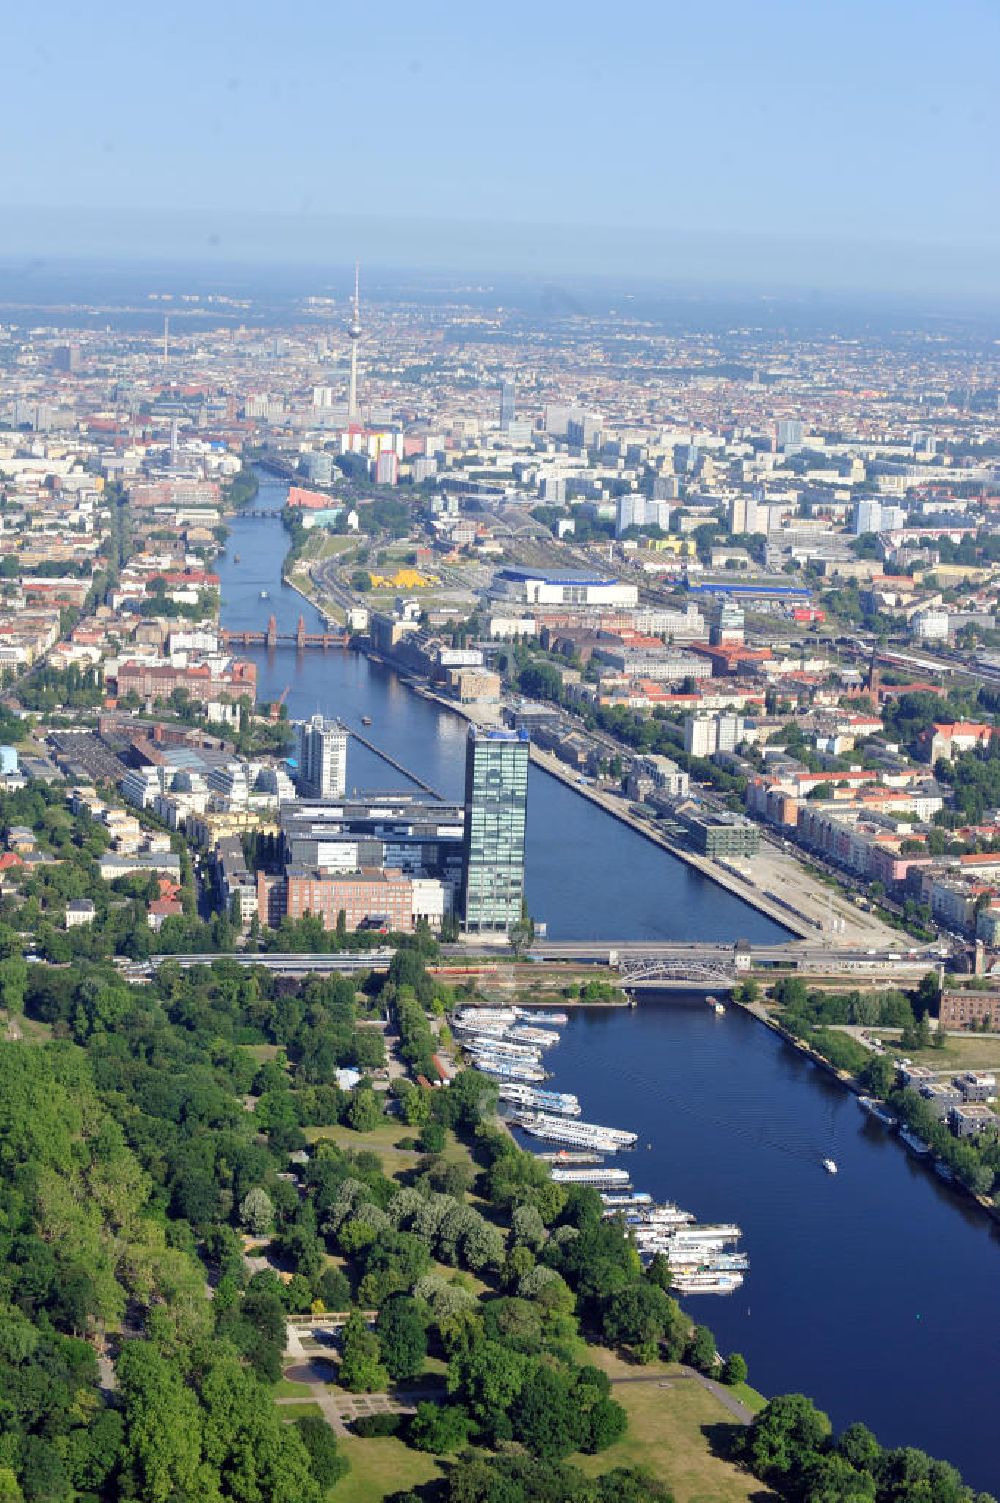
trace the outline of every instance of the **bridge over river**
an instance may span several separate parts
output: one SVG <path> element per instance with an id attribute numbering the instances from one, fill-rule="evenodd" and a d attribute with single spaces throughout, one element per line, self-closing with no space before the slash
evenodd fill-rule
<path id="1" fill-rule="evenodd" d="M 938 948 L 925 946 L 892 952 L 833 948 L 806 941 L 766 945 L 730 945 L 712 942 L 566 941 L 536 941 L 522 958 L 537 965 L 559 962 L 615 969 L 626 989 L 726 990 L 737 984 L 740 976 L 778 969 L 819 978 L 850 976 L 858 980 L 914 985 L 944 957 Z M 326 953 L 263 953 L 241 952 L 226 956 L 210 953 L 154 956 L 137 974 L 173 961 L 184 968 L 225 959 L 246 967 L 258 965 L 282 975 L 347 974 L 386 969 L 395 951 L 390 946 L 370 950 Z M 512 958 L 509 949 L 455 944 L 442 946 L 442 959 L 449 965 L 510 965 Z"/>

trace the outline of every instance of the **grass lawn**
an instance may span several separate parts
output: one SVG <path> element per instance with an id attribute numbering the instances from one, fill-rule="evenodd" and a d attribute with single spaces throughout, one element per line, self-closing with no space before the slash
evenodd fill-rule
<path id="1" fill-rule="evenodd" d="M 262 1064 L 275 1058 L 279 1052 L 279 1045 L 263 1043 L 261 1044 L 246 1045 L 240 1046 L 255 1059 Z"/>
<path id="2" fill-rule="evenodd" d="M 274 1385 L 272 1392 L 274 1397 L 289 1398 L 309 1398 L 311 1391 L 309 1384 L 283 1378 Z"/>
<path id="3" fill-rule="evenodd" d="M 284 1422 L 289 1423 L 301 1418 L 310 1417 L 322 1417 L 322 1410 L 319 1404 L 315 1402 L 303 1402 L 299 1403 L 277 1405 L 277 1411 Z"/>
<path id="4" fill-rule="evenodd" d="M 22 1041 L 31 1044 L 45 1044 L 51 1041 L 52 1035 L 52 1025 L 29 1018 L 18 1013 L 13 1021 Z M 11 1021 L 10 1014 L 3 1010 L 0 1014 L 0 1030 L 5 1030 Z"/>
<path id="5" fill-rule="evenodd" d="M 339 1147 L 353 1151 L 369 1150 L 378 1153 L 395 1148 L 402 1139 L 416 1136 L 417 1131 L 396 1118 L 379 1124 L 373 1131 L 364 1133 L 356 1132 L 344 1125 L 305 1128 L 304 1132 L 309 1141 L 325 1139 L 335 1142 Z"/>
<path id="6" fill-rule="evenodd" d="M 358 1133 L 345 1126 L 307 1127 L 303 1131 L 309 1143 L 328 1139 L 344 1149 L 356 1152 L 365 1150 L 375 1152 L 381 1157 L 385 1173 L 391 1177 L 397 1177 L 414 1169 L 422 1156 L 419 1150 L 399 1149 L 398 1144 L 408 1138 L 415 1139 L 420 1130 L 394 1118 L 386 1121 L 369 1133 Z M 442 1157 L 453 1162 L 465 1161 L 472 1163 L 469 1148 L 449 1133 Z"/>
<path id="7" fill-rule="evenodd" d="M 338 1450 L 350 1461 L 351 1471 L 335 1486 L 336 1503 L 380 1503 L 387 1495 L 419 1486 L 443 1475 L 436 1459 L 426 1454 L 412 1450 L 396 1437 L 381 1437 L 365 1438 L 351 1436 L 345 1439 L 338 1438 Z"/>
<path id="8" fill-rule="evenodd" d="M 767 1403 L 766 1397 L 747 1383 L 741 1383 L 732 1386 L 728 1391 L 732 1393 L 733 1397 L 743 1404 L 753 1412 L 757 1413 L 765 1407 Z"/>
<path id="9" fill-rule="evenodd" d="M 757 1480 L 713 1452 L 712 1438 L 724 1439 L 735 1422 L 715 1397 L 694 1379 L 678 1377 L 678 1367 L 659 1363 L 648 1367 L 633 1367 L 601 1347 L 588 1348 L 589 1359 L 607 1371 L 614 1385 L 612 1396 L 627 1409 L 630 1427 L 623 1441 L 598 1455 L 569 1458 L 589 1475 L 597 1475 L 617 1466 L 645 1466 L 672 1488 L 677 1503 L 763 1503 L 769 1495 Z M 750 1395 L 741 1389 L 734 1395 L 750 1405 Z M 629 1382 L 620 1380 L 639 1376 L 653 1381 Z"/>
<path id="10" fill-rule="evenodd" d="M 905 1051 L 910 1058 L 936 1071 L 959 1070 L 977 1070 L 992 1071 L 1000 1068 L 1000 1038 L 994 1036 L 959 1033 L 948 1033 L 944 1049 L 932 1047 Z M 873 1031 L 894 1051 L 900 1048 L 898 1032 L 881 1029 Z"/>

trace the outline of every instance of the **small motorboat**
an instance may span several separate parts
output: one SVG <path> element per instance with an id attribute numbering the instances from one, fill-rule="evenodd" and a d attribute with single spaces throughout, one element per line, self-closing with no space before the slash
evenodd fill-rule
<path id="1" fill-rule="evenodd" d="M 838 1173 L 838 1167 L 835 1161 L 831 1158 L 824 1158 L 822 1164 L 827 1173 L 834 1175 Z"/>

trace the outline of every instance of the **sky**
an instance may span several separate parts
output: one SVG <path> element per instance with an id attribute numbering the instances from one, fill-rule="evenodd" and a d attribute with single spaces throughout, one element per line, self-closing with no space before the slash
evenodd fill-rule
<path id="1" fill-rule="evenodd" d="M 0 256 L 160 256 L 202 261 L 346 262 L 357 254 L 385 265 L 536 274 L 603 272 L 686 282 L 952 291 L 999 296 L 1000 198 L 997 190 L 999 0 L 657 0 L 576 0 L 343 4 L 336 0 L 206 0 L 157 6 L 41 0 L 10 9 L 3 23 L 7 68 L 3 93 L 4 170 L 0 182 Z"/>

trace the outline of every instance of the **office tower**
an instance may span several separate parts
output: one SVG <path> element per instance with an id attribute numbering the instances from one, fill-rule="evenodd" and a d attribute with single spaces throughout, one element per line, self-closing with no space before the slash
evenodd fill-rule
<path id="1" fill-rule="evenodd" d="M 524 894 L 524 864 L 529 744 L 524 734 L 508 731 L 471 729 L 467 741 L 463 859 L 463 914 L 467 932 L 504 934 L 520 919 Z"/>
<path id="2" fill-rule="evenodd" d="M 507 431 L 514 420 L 515 414 L 515 386 L 512 378 L 508 376 L 502 379 L 500 385 L 500 427 L 502 431 Z"/>
<path id="3" fill-rule="evenodd" d="M 346 785 L 346 772 L 348 731 L 340 724 L 317 715 L 308 720 L 296 723 L 297 747 L 297 788 L 301 797 L 320 799 L 343 797 Z"/>
<path id="4" fill-rule="evenodd" d="M 712 612 L 710 628 L 710 645 L 740 645 L 744 642 L 745 620 L 743 608 L 728 596 L 723 596 L 716 603 Z"/>
<path id="5" fill-rule="evenodd" d="M 355 275 L 355 285 L 352 314 L 347 326 L 347 331 L 350 342 L 350 368 L 348 414 L 348 423 L 355 423 L 358 419 L 357 392 L 357 367 L 358 345 L 362 332 L 359 307 L 359 264 L 356 262 Z"/>
<path id="6" fill-rule="evenodd" d="M 78 345 L 74 343 L 58 346 L 53 350 L 53 365 L 55 370 L 67 373 L 76 373 L 80 368 L 80 350 Z"/>
<path id="7" fill-rule="evenodd" d="M 871 498 L 862 498 L 857 501 L 854 507 L 853 528 L 855 536 L 860 536 L 870 533 L 878 533 L 883 529 L 882 510 L 882 505 L 879 500 Z"/>
<path id="8" fill-rule="evenodd" d="M 805 426 L 802 421 L 791 419 L 782 419 L 777 422 L 776 435 L 779 448 L 787 452 L 788 450 L 801 447 L 804 440 Z"/>

